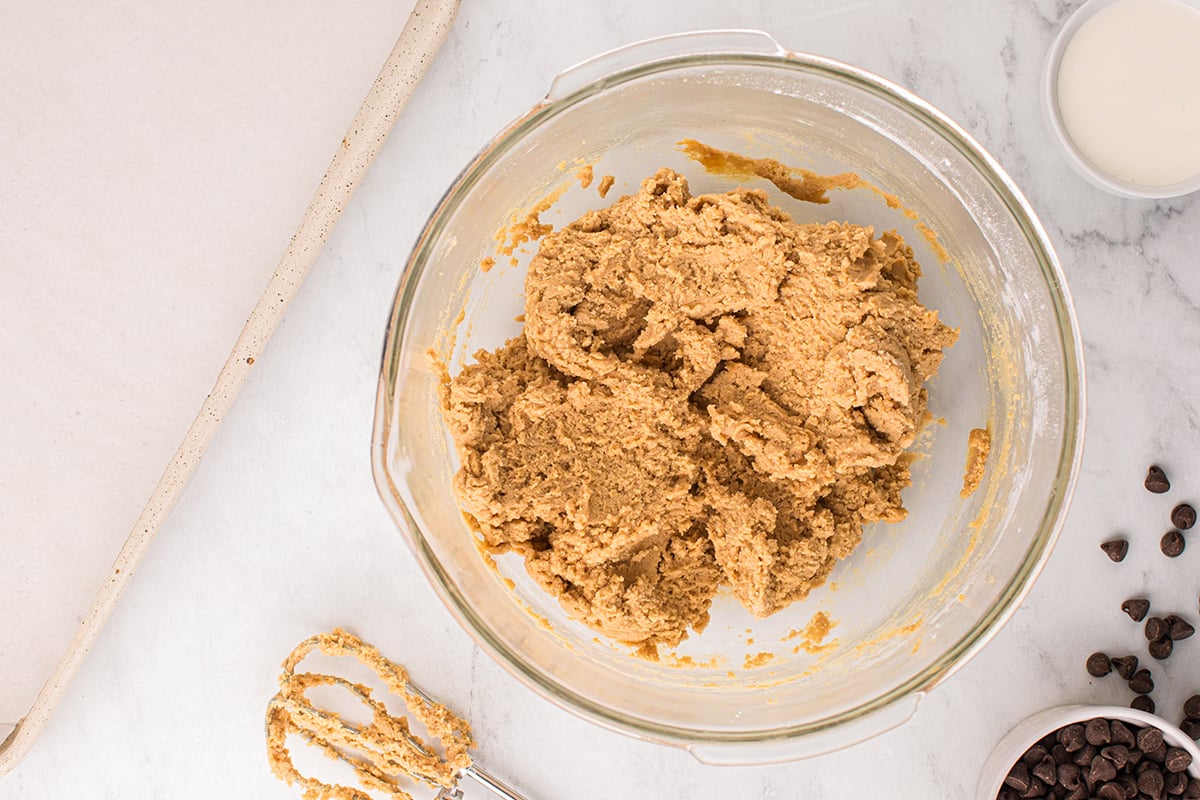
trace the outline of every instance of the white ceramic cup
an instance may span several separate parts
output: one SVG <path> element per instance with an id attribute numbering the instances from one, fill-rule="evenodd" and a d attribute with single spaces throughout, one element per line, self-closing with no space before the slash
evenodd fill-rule
<path id="1" fill-rule="evenodd" d="M 1101 10 L 1121 0 L 1087 0 L 1066 19 L 1050 46 L 1043 71 L 1041 91 L 1043 114 L 1049 127 L 1065 152 L 1068 162 L 1081 177 L 1101 189 L 1120 196 L 1141 199 L 1160 199 L 1181 196 L 1200 190 L 1200 174 L 1176 183 L 1160 186 L 1148 186 L 1121 180 L 1099 169 L 1079 150 L 1068 133 L 1062 118 L 1058 100 L 1058 77 L 1063 55 L 1069 43 L 1082 24 Z M 1200 7 L 1200 0 L 1184 0 L 1184 2 Z"/>
<path id="2" fill-rule="evenodd" d="M 1193 761 L 1188 770 L 1189 776 L 1200 778 L 1200 747 L 1177 726 L 1158 716 L 1127 707 L 1108 706 L 1072 705 L 1052 708 L 1030 716 L 1011 729 L 998 743 L 984 764 L 977 790 L 977 800 L 995 800 L 1009 771 L 1026 750 L 1047 734 L 1065 726 L 1097 718 L 1116 720 L 1139 727 L 1151 726 L 1160 729 L 1167 745 L 1184 749 L 1192 756 Z"/>

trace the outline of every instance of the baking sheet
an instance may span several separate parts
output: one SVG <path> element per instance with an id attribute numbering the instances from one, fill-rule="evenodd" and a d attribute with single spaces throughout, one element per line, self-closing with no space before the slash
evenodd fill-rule
<path id="1" fill-rule="evenodd" d="M 218 0 L 198 7 L 138 0 L 91 5 L 52 0 L 32 5 L 7 4 L 0 12 L 6 43 L 0 50 L 0 311 L 0 548 L 0 676 L 0 740 L 24 716 L 77 633 L 98 590 L 125 581 L 113 563 L 207 395 L 284 251 L 343 135 L 416 4 L 367 0 L 322 5 Z"/>

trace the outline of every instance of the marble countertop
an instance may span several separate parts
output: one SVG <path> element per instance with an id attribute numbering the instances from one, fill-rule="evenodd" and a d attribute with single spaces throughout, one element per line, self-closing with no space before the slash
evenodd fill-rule
<path id="1" fill-rule="evenodd" d="M 585 3 L 465 1 L 454 32 L 348 211 L 95 648 L 32 752 L 0 784 L 1 798 L 298 797 L 268 773 L 261 720 L 282 655 L 311 632 L 345 624 L 400 658 L 427 689 L 467 717 L 478 734 L 480 760 L 535 800 L 611 798 L 971 797 L 986 754 L 1009 727 L 1035 710 L 1066 703 L 1126 703 L 1130 696 L 1114 679 L 1091 680 L 1082 669 L 1093 649 L 1129 650 L 1137 635 L 1117 611 L 1122 598 L 1143 592 L 1164 606 L 1195 613 L 1200 584 L 1200 546 L 1171 563 L 1156 553 L 1167 503 L 1139 488 L 1147 463 L 1162 463 L 1176 486 L 1169 498 L 1200 498 L 1200 258 L 1200 196 L 1161 202 L 1121 200 L 1101 193 L 1073 174 L 1042 122 L 1037 89 L 1044 54 L 1056 28 L 1077 3 L 1058 0 L 829 0 L 729 3 L 707 0 Z M 628 738 L 586 723 L 526 690 L 470 642 L 428 587 L 375 493 L 368 458 L 381 333 L 399 270 L 423 222 L 445 186 L 488 138 L 543 96 L 554 74 L 582 58 L 650 35 L 721 26 L 764 28 L 786 46 L 853 62 L 911 88 L 967 127 L 1023 187 L 1057 245 L 1073 293 L 1085 345 L 1089 386 L 1087 440 L 1079 485 L 1061 540 L 1042 576 L 1010 623 L 972 662 L 924 699 L 912 721 L 867 743 L 824 757 L 776 766 L 723 769 L 701 765 L 685 752 Z M 1157 674 L 1159 706 L 1173 716 L 1185 697 L 1200 689 L 1199 643 L 1185 642 Z M 1096 544 L 1118 530 L 1135 540 L 1127 563 L 1109 565 Z"/>

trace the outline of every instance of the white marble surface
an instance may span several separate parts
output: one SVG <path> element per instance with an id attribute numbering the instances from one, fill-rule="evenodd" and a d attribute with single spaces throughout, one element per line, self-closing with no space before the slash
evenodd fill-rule
<path id="1" fill-rule="evenodd" d="M 1127 650 L 1138 634 L 1116 609 L 1123 597 L 1143 591 L 1163 607 L 1195 613 L 1200 583 L 1200 544 L 1172 563 L 1156 552 L 1171 500 L 1200 496 L 1200 355 L 1200 197 L 1159 203 L 1119 200 L 1100 193 L 1072 174 L 1042 124 L 1036 90 L 1043 54 L 1057 25 L 1076 4 L 1045 0 L 909 0 L 724 3 L 705 0 L 585 2 L 466 0 L 455 32 L 351 207 L 59 711 L 24 762 L 0 783 L 0 798 L 297 797 L 267 772 L 261 718 L 282 654 L 311 631 L 347 624 L 403 660 L 426 687 L 470 719 L 479 735 L 478 758 L 535 799 L 970 797 L 986 753 L 1009 726 L 1033 711 L 1065 702 L 1127 702 L 1117 680 L 1088 680 L 1081 662 L 1095 648 Z M 494 132 L 538 99 L 555 73 L 584 56 L 650 35 L 707 27 L 756 27 L 771 31 L 783 45 L 855 62 L 911 88 L 967 126 L 1023 186 L 1057 244 L 1075 296 L 1089 364 L 1089 430 L 1080 485 L 1061 541 L 1045 572 L 1014 619 L 974 661 L 927 697 L 910 723 L 870 742 L 830 756 L 768 768 L 703 767 L 685 753 L 600 730 L 533 695 L 472 646 L 427 586 L 375 494 L 367 458 L 381 330 L 400 266 L 430 208 L 457 171 Z M 1158 674 L 1162 707 L 1173 708 L 1200 686 L 1200 642 L 1191 641 Z M 1162 462 L 1178 487 L 1164 500 L 1139 488 L 1148 462 Z M 1127 563 L 1111 566 L 1096 548 L 1115 529 L 1136 537 Z"/>

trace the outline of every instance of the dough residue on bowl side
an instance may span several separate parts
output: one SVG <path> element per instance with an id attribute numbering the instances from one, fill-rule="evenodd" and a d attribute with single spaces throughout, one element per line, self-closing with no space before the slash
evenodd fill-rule
<path id="1" fill-rule="evenodd" d="M 966 465 L 964 469 L 963 485 L 959 496 L 966 498 L 973 494 L 978 488 L 983 477 L 991 447 L 991 432 L 986 428 L 976 428 L 969 431 Z"/>

